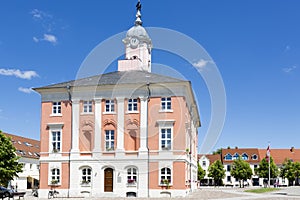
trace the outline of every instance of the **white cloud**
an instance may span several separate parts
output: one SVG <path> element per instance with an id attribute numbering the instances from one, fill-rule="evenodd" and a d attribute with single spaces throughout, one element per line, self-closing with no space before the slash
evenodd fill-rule
<path id="1" fill-rule="evenodd" d="M 200 71 L 204 69 L 207 65 L 208 63 L 212 63 L 212 61 L 208 60 L 200 59 L 200 60 L 194 63 L 193 62 L 193 66 L 200 70 Z"/>
<path id="2" fill-rule="evenodd" d="M 29 94 L 33 92 L 34 91 L 30 88 L 19 87 L 18 89 L 19 91 L 24 93 Z"/>
<path id="3" fill-rule="evenodd" d="M 42 20 L 46 18 L 50 18 L 53 17 L 49 14 L 43 11 L 36 9 L 35 9 L 30 12 L 30 13 L 35 20 Z"/>
<path id="4" fill-rule="evenodd" d="M 53 44 L 56 44 L 57 42 L 57 40 L 56 36 L 49 34 L 44 34 L 44 38 L 41 40 L 47 41 Z"/>
<path id="5" fill-rule="evenodd" d="M 282 72 L 289 73 L 297 68 L 296 66 L 292 66 L 292 67 L 283 68 L 282 70 L 284 71 Z"/>
<path id="6" fill-rule="evenodd" d="M 37 43 L 38 41 L 39 43 L 39 39 L 37 37 L 33 37 L 33 41 Z"/>
<path id="7" fill-rule="evenodd" d="M 9 76 L 14 76 L 18 78 L 25 79 L 29 80 L 34 77 L 38 77 L 38 74 L 34 71 L 22 71 L 18 69 L 6 69 L 0 68 L 0 75 Z"/>

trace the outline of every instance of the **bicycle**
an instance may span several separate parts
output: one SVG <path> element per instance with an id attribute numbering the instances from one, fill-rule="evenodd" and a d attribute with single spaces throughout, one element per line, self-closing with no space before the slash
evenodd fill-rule
<path id="1" fill-rule="evenodd" d="M 55 198 L 57 198 L 57 195 L 60 193 L 54 189 L 55 190 L 50 190 L 48 193 L 48 199 Z"/>

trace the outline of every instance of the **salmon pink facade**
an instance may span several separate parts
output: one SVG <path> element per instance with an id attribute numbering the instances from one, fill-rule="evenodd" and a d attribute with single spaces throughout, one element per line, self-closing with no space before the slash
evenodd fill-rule
<path id="1" fill-rule="evenodd" d="M 185 196 L 197 188 L 197 152 L 198 136 L 197 129 L 200 125 L 200 120 L 191 85 L 188 81 L 151 73 L 151 56 L 152 42 L 145 29 L 141 26 L 140 13 L 138 9 L 137 18 L 134 26 L 128 31 L 124 41 L 126 52 L 125 59 L 118 62 L 118 71 L 72 81 L 42 87 L 34 89 L 42 96 L 41 133 L 40 181 L 40 198 L 47 197 L 49 189 L 55 188 L 61 197 L 130 197 L 134 196 L 139 197 Z"/>

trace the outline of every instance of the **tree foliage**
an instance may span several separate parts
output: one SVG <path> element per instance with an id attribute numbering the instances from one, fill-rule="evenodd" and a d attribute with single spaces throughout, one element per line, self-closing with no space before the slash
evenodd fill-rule
<path id="1" fill-rule="evenodd" d="M 238 179 L 240 184 L 240 188 L 242 186 L 241 182 L 251 178 L 252 174 L 252 170 L 250 166 L 250 164 L 243 160 L 242 160 L 240 156 L 238 159 L 234 160 L 233 164 L 230 172 L 232 176 Z M 244 188 L 244 183 L 243 186 Z"/>
<path id="2" fill-rule="evenodd" d="M 205 169 L 204 171 L 198 162 L 198 176 L 197 174 L 198 180 L 202 180 L 205 176 L 205 172 L 206 174 Z"/>
<path id="3" fill-rule="evenodd" d="M 15 152 L 16 150 L 11 141 L 11 139 L 6 136 L 0 131 L 0 184 L 6 186 L 11 179 L 12 181 L 14 177 L 17 177 L 17 173 L 22 172 L 22 165 L 17 162 L 19 158 Z"/>
<path id="4" fill-rule="evenodd" d="M 221 155 L 222 151 L 222 148 L 218 149 L 217 150 L 212 152 L 213 155 L 217 155 L 217 154 Z"/>
<path id="5" fill-rule="evenodd" d="M 263 158 L 259 164 L 258 168 L 255 169 L 255 173 L 261 178 L 268 178 L 269 176 L 269 164 L 265 157 Z M 274 162 L 273 158 L 271 156 L 270 159 L 270 177 L 272 178 L 276 178 L 278 174 L 278 168 Z"/>
<path id="6" fill-rule="evenodd" d="M 285 160 L 282 166 L 281 165 L 280 176 L 283 178 L 287 178 L 289 182 L 289 185 L 292 185 L 294 180 L 298 179 L 300 176 L 300 163 L 298 162 L 291 162 L 293 161 L 289 159 L 285 159 Z"/>
<path id="7" fill-rule="evenodd" d="M 222 180 L 225 176 L 225 170 L 220 160 L 216 160 L 213 164 L 209 166 L 208 170 L 209 172 L 208 176 L 213 178 L 214 180 L 215 185 L 222 185 Z"/>

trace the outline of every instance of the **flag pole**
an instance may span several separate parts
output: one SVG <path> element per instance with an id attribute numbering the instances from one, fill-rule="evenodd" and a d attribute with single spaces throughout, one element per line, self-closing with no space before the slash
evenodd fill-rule
<path id="1" fill-rule="evenodd" d="M 269 163 L 268 170 L 268 185 L 270 189 L 270 157 L 271 159 L 270 152 L 270 144 L 269 142 L 268 149 L 269 153 L 268 158 L 268 165 Z"/>

